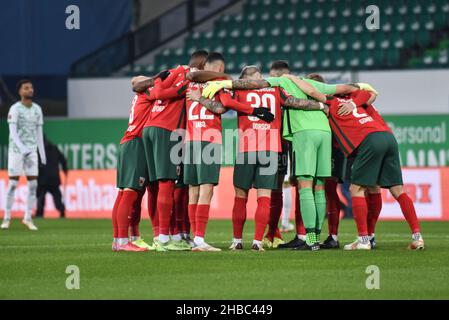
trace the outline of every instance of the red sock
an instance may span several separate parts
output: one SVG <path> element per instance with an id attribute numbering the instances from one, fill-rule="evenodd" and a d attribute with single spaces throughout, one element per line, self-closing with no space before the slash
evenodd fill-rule
<path id="1" fill-rule="evenodd" d="M 157 237 L 159 234 L 159 218 L 157 212 L 157 203 L 158 187 L 158 183 L 152 183 L 147 187 L 148 195 L 147 203 L 148 211 L 149 216 L 152 223 L 153 235 L 153 237 Z"/>
<path id="2" fill-rule="evenodd" d="M 197 234 L 196 233 L 196 214 L 197 204 L 189 204 L 188 207 L 188 213 L 190 225 L 191 230 L 193 235 Z"/>
<path id="3" fill-rule="evenodd" d="M 279 220 L 282 213 L 283 205 L 283 193 L 282 189 L 278 190 L 273 190 L 271 194 L 270 214 L 268 226 L 268 230 L 266 236 L 268 238 L 272 241 L 274 237 L 282 238 L 279 231 L 278 226 Z"/>
<path id="4" fill-rule="evenodd" d="M 360 236 L 367 236 L 368 234 L 367 218 L 368 214 L 368 210 L 366 201 L 365 197 L 352 197 L 352 204 L 353 214 L 357 227 L 359 237 Z"/>
<path id="5" fill-rule="evenodd" d="M 178 232 L 176 222 L 176 214 L 175 210 L 176 206 L 176 202 L 174 200 L 173 206 L 173 210 L 171 214 L 170 220 L 170 224 L 169 233 L 171 235 L 177 234 Z"/>
<path id="6" fill-rule="evenodd" d="M 293 187 L 295 188 L 295 217 L 296 231 L 297 235 L 301 235 L 305 236 L 306 234 L 306 232 L 302 218 L 301 212 L 300 209 L 300 200 L 299 196 L 298 187 L 297 186 Z"/>
<path id="7" fill-rule="evenodd" d="M 329 235 L 338 235 L 338 230 L 340 215 L 341 206 L 340 205 L 340 200 L 337 192 L 338 182 L 332 179 L 326 179 L 325 186 L 325 190 L 327 203 L 328 223 Z"/>
<path id="8" fill-rule="evenodd" d="M 382 197 L 380 193 L 370 194 L 369 192 L 368 195 L 366 199 L 368 208 L 368 234 L 370 235 L 375 233 L 375 229 L 382 207 Z"/>
<path id="9" fill-rule="evenodd" d="M 413 234 L 414 233 L 420 232 L 420 227 L 413 202 L 410 198 L 406 193 L 402 193 L 397 199 L 400 205 L 401 209 L 402 212 Z"/>
<path id="10" fill-rule="evenodd" d="M 112 214 L 113 235 L 114 238 L 118 238 L 118 229 L 117 212 L 120 202 L 120 201 L 122 197 L 123 191 L 119 190 L 117 194 L 116 200 L 113 207 Z"/>
<path id="11" fill-rule="evenodd" d="M 190 224 L 188 210 L 188 188 L 185 188 L 183 203 L 184 210 L 184 216 L 182 230 L 183 233 L 188 234 L 190 233 Z"/>
<path id="12" fill-rule="evenodd" d="M 238 239 L 242 239 L 243 230 L 245 222 L 246 222 L 247 210 L 246 208 L 247 198 L 243 198 L 235 197 L 234 200 L 234 204 L 232 213 L 233 233 L 234 238 Z"/>
<path id="13" fill-rule="evenodd" d="M 130 222 L 130 232 L 131 236 L 138 237 L 140 236 L 139 226 L 141 218 L 141 207 L 142 199 L 146 191 L 142 191 L 138 193 L 138 196 L 135 202 Z"/>
<path id="14" fill-rule="evenodd" d="M 197 204 L 195 218 L 196 225 L 195 228 L 195 236 L 202 237 L 204 238 L 205 232 L 209 217 L 209 213 L 210 205 L 206 204 Z"/>
<path id="15" fill-rule="evenodd" d="M 258 205 L 257 208 L 255 215 L 255 232 L 254 239 L 260 241 L 262 241 L 270 216 L 270 201 L 271 203 L 270 197 L 259 197 L 257 200 Z"/>
<path id="16" fill-rule="evenodd" d="M 157 199 L 157 208 L 159 220 L 159 234 L 165 235 L 169 235 L 170 222 L 173 206 L 174 197 L 173 199 L 174 189 L 175 183 L 171 180 L 166 181 L 159 181 L 159 187 Z"/>
<path id="17" fill-rule="evenodd" d="M 186 188 L 175 188 L 174 193 L 174 207 L 173 211 L 174 215 L 174 220 L 173 233 L 171 234 L 177 234 L 181 233 L 184 225 L 184 218 L 185 212 L 184 214 L 185 204 L 185 198 Z"/>
<path id="18" fill-rule="evenodd" d="M 128 238 L 128 232 L 130 221 L 131 215 L 136 201 L 138 197 L 138 193 L 134 191 L 124 191 L 117 210 L 118 234 L 118 238 Z"/>

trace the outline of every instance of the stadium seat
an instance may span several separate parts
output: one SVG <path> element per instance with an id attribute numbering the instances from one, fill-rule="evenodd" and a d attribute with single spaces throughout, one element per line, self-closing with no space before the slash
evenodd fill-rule
<path id="1" fill-rule="evenodd" d="M 271 61 L 283 57 L 290 58 L 294 69 L 313 68 L 320 68 L 324 70 L 361 69 L 379 69 L 405 66 L 412 67 L 421 67 L 447 64 L 447 48 L 438 48 L 437 53 L 426 52 L 420 57 L 412 57 L 407 61 L 400 61 L 403 52 L 420 48 L 424 50 L 433 43 L 434 33 L 449 26 L 449 3 L 445 0 L 413 0 L 407 1 L 375 0 L 375 4 L 382 8 L 381 19 L 381 30 L 374 30 L 367 32 L 365 25 L 366 14 L 365 8 L 370 2 L 354 0 L 325 1 L 307 0 L 246 0 L 243 6 L 243 10 L 237 14 L 225 14 L 214 22 L 212 29 L 206 32 L 194 32 L 186 38 L 183 48 L 172 50 L 164 50 L 155 56 L 155 71 L 162 66 L 174 63 L 197 48 L 208 48 L 225 52 L 229 70 L 238 70 L 242 62 L 258 63 L 265 68 L 270 65 Z"/>

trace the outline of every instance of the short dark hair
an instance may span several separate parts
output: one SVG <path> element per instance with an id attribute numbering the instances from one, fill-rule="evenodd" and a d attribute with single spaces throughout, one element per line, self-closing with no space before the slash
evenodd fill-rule
<path id="1" fill-rule="evenodd" d="M 29 83 L 33 84 L 32 83 L 31 80 L 25 79 L 23 79 L 19 81 L 18 82 L 16 86 L 16 90 L 18 94 L 20 90 L 22 86 L 23 85 Z"/>
<path id="2" fill-rule="evenodd" d="M 190 59 L 203 58 L 205 58 L 205 60 L 208 56 L 208 52 L 206 50 L 200 49 L 201 50 L 197 50 L 191 54 Z"/>
<path id="3" fill-rule="evenodd" d="M 222 61 L 224 64 L 225 60 L 222 54 L 218 52 L 210 52 L 207 58 L 206 62 L 208 63 L 212 63 L 216 61 Z"/>
<path id="4" fill-rule="evenodd" d="M 257 72 L 261 72 L 260 68 L 258 66 L 254 65 L 248 65 L 250 66 L 245 66 L 241 71 L 241 73 L 239 79 L 243 79 L 245 76 L 249 76 L 254 74 Z"/>
<path id="5" fill-rule="evenodd" d="M 270 70 L 284 70 L 282 69 L 290 70 L 290 68 L 288 62 L 283 60 L 277 60 L 279 61 L 274 61 L 271 65 Z"/>

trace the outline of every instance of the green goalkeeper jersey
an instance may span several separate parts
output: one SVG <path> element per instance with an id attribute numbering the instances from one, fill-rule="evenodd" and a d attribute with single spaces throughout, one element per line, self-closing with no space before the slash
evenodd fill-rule
<path id="1" fill-rule="evenodd" d="M 306 111 L 294 109 L 290 109 L 286 108 L 284 113 L 283 126 L 283 137 L 286 139 L 291 141 L 294 133 L 304 130 L 321 130 L 331 132 L 328 120 L 325 114 L 321 111 Z M 266 79 L 272 86 L 277 86 L 282 88 L 291 96 L 302 99 L 311 99 L 302 90 L 298 88 L 294 82 L 289 79 L 281 77 L 274 77 Z M 329 85 L 309 79 L 303 79 L 314 87 L 319 93 L 334 95 L 336 91 L 336 85 Z"/>

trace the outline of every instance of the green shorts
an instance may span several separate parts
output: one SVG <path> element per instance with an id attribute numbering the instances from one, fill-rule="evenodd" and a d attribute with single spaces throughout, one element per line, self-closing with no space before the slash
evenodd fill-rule
<path id="1" fill-rule="evenodd" d="M 389 132 L 375 132 L 368 135 L 359 146 L 353 162 L 351 176 L 351 183 L 362 186 L 379 186 L 385 188 L 403 184 L 400 162 L 398 145 L 394 135 Z"/>
<path id="2" fill-rule="evenodd" d="M 265 152 L 238 152 L 234 168 L 233 180 L 234 186 L 247 191 L 253 187 L 256 189 L 267 189 L 274 190 L 278 188 L 278 157 L 279 153 L 267 151 Z"/>
<path id="3" fill-rule="evenodd" d="M 218 185 L 220 172 L 221 164 L 221 151 L 222 145 L 203 141 L 188 141 L 185 145 L 185 151 L 183 163 L 184 163 L 184 184 L 198 186 L 196 185 L 209 184 Z"/>
<path id="4" fill-rule="evenodd" d="M 137 190 L 143 190 L 148 182 L 148 174 L 145 162 L 145 153 L 143 143 L 141 138 L 134 138 L 134 139 L 124 143 L 119 146 L 118 160 L 117 165 L 117 188 L 123 189 L 126 188 Z"/>
<path id="5" fill-rule="evenodd" d="M 182 160 L 181 155 L 182 146 L 179 141 L 179 136 L 174 136 L 177 134 L 165 129 L 156 127 L 146 127 L 143 131 L 142 137 L 145 150 L 145 154 L 149 178 L 150 182 L 161 180 L 177 180 L 180 172 L 181 160 Z M 175 137 L 177 140 L 172 141 L 170 137 Z M 176 150 L 180 147 L 177 153 Z"/>
<path id="6" fill-rule="evenodd" d="M 295 153 L 295 175 L 298 176 L 325 177 L 331 177 L 331 155 L 332 151 L 331 142 L 331 133 L 323 130 L 303 130 L 293 134 L 293 149 Z"/>

